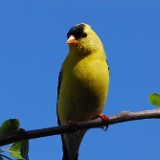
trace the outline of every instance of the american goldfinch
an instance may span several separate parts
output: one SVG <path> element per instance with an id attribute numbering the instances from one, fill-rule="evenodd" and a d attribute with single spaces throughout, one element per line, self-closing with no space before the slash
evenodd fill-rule
<path id="1" fill-rule="evenodd" d="M 70 123 L 68 122 L 78 122 L 90 120 L 98 116 L 102 113 L 106 100 L 108 92 L 109 78 L 109 68 L 106 59 L 106 55 L 101 41 L 97 34 L 93 31 L 89 25 L 82 23 L 76 25 L 70 29 L 67 35 L 68 39 L 66 42 L 69 46 L 69 52 L 63 64 L 59 75 L 58 94 L 57 110 L 58 118 L 58 125 L 65 125 Z M 81 141 L 86 131 L 87 130 L 78 130 L 72 133 L 61 134 L 63 146 L 63 160 L 78 160 L 78 156 L 79 148 Z"/>

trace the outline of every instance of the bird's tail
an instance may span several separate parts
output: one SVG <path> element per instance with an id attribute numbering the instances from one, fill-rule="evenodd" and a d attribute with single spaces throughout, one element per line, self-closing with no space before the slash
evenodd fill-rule
<path id="1" fill-rule="evenodd" d="M 71 133 L 64 134 L 62 135 L 63 151 L 63 156 L 62 160 L 78 160 L 78 154 L 80 145 L 84 135 L 86 132 L 86 130 L 81 130 Z"/>

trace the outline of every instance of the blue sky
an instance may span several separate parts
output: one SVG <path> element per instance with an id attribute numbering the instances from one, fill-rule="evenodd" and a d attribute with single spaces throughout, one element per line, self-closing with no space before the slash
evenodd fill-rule
<path id="1" fill-rule="evenodd" d="M 68 47 L 65 42 L 67 33 L 70 28 L 78 23 L 84 22 L 90 24 L 102 40 L 106 50 L 111 72 L 109 93 L 104 113 L 108 115 L 113 115 L 123 111 L 138 111 L 156 108 L 148 103 L 148 95 L 153 92 L 160 92 L 160 76 L 159 72 L 160 64 L 160 0 L 93 0 L 79 0 L 75 1 L 67 0 L 56 1 L 48 0 L 0 0 L 0 110 L 0 122 L 10 118 L 17 118 L 21 121 L 21 126 L 27 130 L 49 127 L 57 125 L 56 111 L 57 78 L 63 61 L 68 52 Z M 160 120 L 145 120 L 143 121 L 137 121 L 110 126 L 107 132 L 104 132 L 100 129 L 95 129 L 88 131 L 81 145 L 79 160 L 97 159 L 106 160 L 104 159 L 115 160 L 121 159 L 134 160 L 151 159 L 158 160 L 160 157 L 159 147 L 160 143 Z M 61 159 L 62 153 L 60 136 L 54 136 L 30 141 L 30 160 L 41 159 Z"/>

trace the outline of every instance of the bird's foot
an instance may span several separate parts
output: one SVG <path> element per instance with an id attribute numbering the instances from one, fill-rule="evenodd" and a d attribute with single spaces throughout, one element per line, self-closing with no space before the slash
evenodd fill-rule
<path id="1" fill-rule="evenodd" d="M 108 128 L 109 117 L 107 115 L 103 114 L 99 114 L 98 117 L 101 118 L 102 122 L 107 125 L 103 126 L 105 127 L 102 127 L 102 128 L 105 132 Z"/>
<path id="2" fill-rule="evenodd" d="M 78 127 L 76 122 L 72 120 L 70 120 L 69 119 L 68 124 L 70 127 L 71 131 L 77 131 Z"/>

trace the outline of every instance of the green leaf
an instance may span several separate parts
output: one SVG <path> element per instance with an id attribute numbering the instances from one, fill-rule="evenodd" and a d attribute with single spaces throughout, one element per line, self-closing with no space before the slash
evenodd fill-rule
<path id="1" fill-rule="evenodd" d="M 18 130 L 19 128 L 19 124 L 20 126 L 18 119 L 11 119 L 4 121 L 0 127 L 0 138 L 4 136 L 5 136 L 10 133 Z"/>
<path id="2" fill-rule="evenodd" d="M 11 146 L 8 150 L 12 156 L 19 159 L 23 159 L 20 153 L 20 149 L 21 147 L 22 141 L 18 142 L 17 142 L 11 145 Z"/>
<path id="3" fill-rule="evenodd" d="M 18 159 L 27 160 L 28 160 L 28 156 L 29 146 L 29 141 L 27 140 L 23 141 L 22 141 L 14 143 L 8 150 L 13 157 Z"/>
<path id="4" fill-rule="evenodd" d="M 149 100 L 151 104 L 156 106 L 160 107 L 160 94 L 156 93 L 153 93 L 149 95 Z"/>

